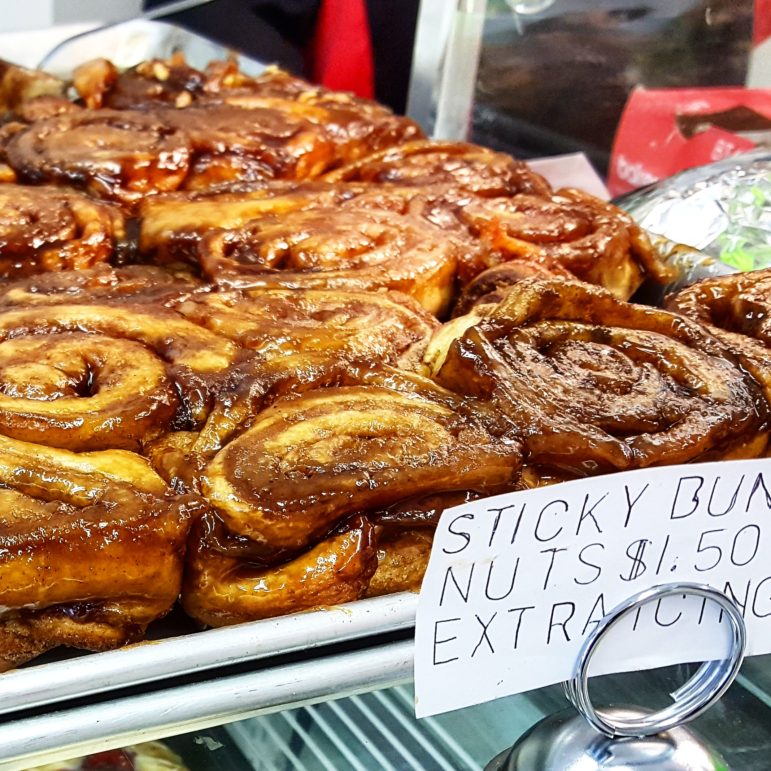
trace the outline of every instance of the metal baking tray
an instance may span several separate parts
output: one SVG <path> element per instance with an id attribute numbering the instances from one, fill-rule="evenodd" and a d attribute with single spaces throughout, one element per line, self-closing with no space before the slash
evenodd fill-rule
<path id="1" fill-rule="evenodd" d="M 189 65 L 202 70 L 210 61 L 235 56 L 242 71 L 249 75 L 259 75 L 266 67 L 265 63 L 245 56 L 211 40 L 170 23 L 145 19 L 136 19 L 87 31 L 60 42 L 39 62 L 38 68 L 65 79 L 69 78 L 76 66 L 95 58 L 108 58 L 120 69 L 132 67 L 147 59 L 167 58 L 177 51 L 183 52 Z"/>
<path id="2" fill-rule="evenodd" d="M 22 715 L 0 725 L 0 771 L 10 771 L 140 742 L 204 729 L 234 721 L 406 683 L 413 678 L 413 640 L 402 640 L 379 645 L 375 644 L 354 650 L 242 673 L 213 677 L 186 684 L 174 683 L 159 691 L 134 693 L 106 701 L 65 706 L 59 710 L 37 715 Z"/>
<path id="3" fill-rule="evenodd" d="M 330 608 L 192 633 L 183 633 L 163 639 L 150 640 L 120 649 L 29 665 L 0 674 L 0 714 L 4 715 L 77 698 L 91 697 L 101 693 L 163 680 L 177 679 L 183 676 L 300 651 L 311 651 L 342 642 L 413 628 L 418 595 L 411 593 L 400 594 L 362 600 Z M 0 737 L 0 760 L 6 755 Z"/>

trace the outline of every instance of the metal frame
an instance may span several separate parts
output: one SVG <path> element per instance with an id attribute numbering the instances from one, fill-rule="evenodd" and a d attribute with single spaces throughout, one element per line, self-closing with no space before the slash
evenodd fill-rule
<path id="1" fill-rule="evenodd" d="M 129 687 L 304 650 L 310 651 L 336 643 L 413 628 L 418 596 L 409 592 L 359 601 L 323 610 L 302 613 L 138 644 L 127 648 L 13 670 L 0 675 L 0 715 Z M 4 744 L 0 738 L 0 761 L 4 756 Z"/>
<path id="2" fill-rule="evenodd" d="M 192 732 L 238 720 L 406 683 L 412 679 L 414 642 L 408 640 L 267 668 L 260 671 L 208 679 L 202 682 L 70 708 L 37 716 L 15 719 L 0 726 L 0 771 L 25 770 L 33 765 L 56 761 L 185 732 Z"/>

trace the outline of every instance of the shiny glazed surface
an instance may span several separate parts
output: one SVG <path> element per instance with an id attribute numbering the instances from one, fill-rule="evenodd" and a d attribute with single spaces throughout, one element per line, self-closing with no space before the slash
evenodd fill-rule
<path id="1" fill-rule="evenodd" d="M 13 666 L 61 643 L 99 650 L 141 639 L 147 624 L 167 612 L 181 591 L 183 608 L 201 624 L 223 625 L 419 587 L 437 520 L 445 508 L 473 498 L 617 469 L 725 457 L 750 457 L 766 452 L 769 390 L 766 324 L 769 287 L 764 275 L 693 289 L 672 300 L 684 316 L 625 303 L 643 280 L 666 283 L 672 276 L 637 226 L 620 210 L 574 190 L 555 191 L 522 162 L 475 145 L 426 141 L 417 125 L 375 103 L 319 88 L 273 68 L 253 79 L 226 61 L 196 71 L 177 55 L 120 72 L 105 59 L 85 64 L 74 74 L 75 96 L 46 74 L 0 68 L 0 101 L 8 119 L 0 134 L 0 360 L 0 667 Z"/>

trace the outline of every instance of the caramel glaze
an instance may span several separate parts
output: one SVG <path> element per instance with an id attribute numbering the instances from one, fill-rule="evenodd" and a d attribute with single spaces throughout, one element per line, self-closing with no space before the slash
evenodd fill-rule
<path id="1" fill-rule="evenodd" d="M 771 268 L 747 273 L 740 273 L 704 280 L 671 295 L 666 300 L 665 307 L 701 322 L 739 358 L 743 366 L 755 376 L 763 385 L 766 397 L 771 403 Z"/>
<path id="2" fill-rule="evenodd" d="M 467 314 L 476 306 L 500 303 L 509 287 L 525 278 L 556 279 L 571 279 L 575 277 L 557 261 L 535 262 L 524 260 L 511 260 L 483 271 L 463 287 L 454 305 L 452 316 L 457 317 Z"/>
<path id="3" fill-rule="evenodd" d="M 700 325 L 674 313 L 622 302 L 608 292 L 582 283 L 526 279 L 511 287 L 503 301 L 476 324 L 462 330 L 455 339 L 440 336 L 444 358 L 429 346 L 427 358 L 438 382 L 451 389 L 491 400 L 511 421 L 515 433 L 524 439 L 529 463 L 556 467 L 581 475 L 605 471 L 724 457 L 754 457 L 762 453 L 767 441 L 769 409 L 757 381 L 741 368 L 726 347 Z"/>
<path id="4" fill-rule="evenodd" d="M 201 425 L 211 407 L 213 389 L 237 360 L 240 352 L 232 343 L 166 309 L 127 302 L 123 304 L 60 304 L 10 308 L 0 311 L 0 430 L 13 438 L 77 450 L 116 448 L 135 449 L 161 431 Z"/>
<path id="5" fill-rule="evenodd" d="M 321 178 L 332 183 L 351 182 L 365 182 L 426 187 L 444 185 L 481 197 L 507 197 L 519 194 L 546 196 L 551 195 L 551 188 L 544 178 L 531 170 L 527 165 L 504 154 L 471 144 L 422 140 L 408 142 L 368 155 L 357 161 L 329 172 Z"/>
<path id="6" fill-rule="evenodd" d="M 115 109 L 145 109 L 161 106 L 185 107 L 192 103 L 195 96 L 202 93 L 205 80 L 203 73 L 187 65 L 183 55 L 175 53 L 168 60 L 154 59 L 143 62 L 120 73 L 110 61 L 98 59 L 87 62 L 76 69 L 74 75 L 74 85 L 87 107 L 92 108 L 107 107 Z"/>
<path id="7" fill-rule="evenodd" d="M 301 179 L 318 175 L 333 162 L 335 154 L 334 145 L 326 131 L 299 115 L 275 109 L 255 107 L 247 109 L 227 104 L 209 104 L 178 110 L 165 110 L 158 113 L 165 124 L 185 133 L 189 138 L 195 158 L 184 186 L 191 190 L 210 189 L 232 181 L 256 181 L 277 178 Z"/>
<path id="8" fill-rule="evenodd" d="M 203 517 L 198 523 L 191 538 L 182 594 L 182 605 L 190 616 L 207 625 L 220 626 L 276 616 L 355 600 L 363 596 L 377 565 L 374 527 L 365 517 L 354 517 L 335 532 L 303 554 L 279 566 L 267 568 L 255 563 L 209 550 L 207 542 L 207 531 L 212 525 L 209 517 Z"/>
<path id="9" fill-rule="evenodd" d="M 446 238 L 464 250 L 463 262 L 469 262 L 476 247 L 457 218 L 457 193 L 454 189 L 438 186 L 433 188 L 385 186 L 368 183 L 285 182 L 278 181 L 252 187 L 247 185 L 235 192 L 193 195 L 176 193 L 148 199 L 142 205 L 140 212 L 139 248 L 141 253 L 160 263 L 170 263 L 181 260 L 198 261 L 200 241 L 206 234 L 216 230 L 233 231 L 245 230 L 253 220 L 308 210 L 337 208 L 391 213 L 424 219 L 442 229 Z"/>
<path id="10" fill-rule="evenodd" d="M 460 216 L 467 224 L 491 249 L 490 253 L 480 252 L 483 265 L 473 263 L 461 265 L 461 276 L 471 278 L 484 267 L 511 259 L 521 259 L 541 263 L 548 267 L 556 261 L 578 278 L 606 288 L 621 299 L 628 299 L 646 276 L 659 283 L 666 283 L 674 278 L 674 272 L 661 261 L 646 235 L 632 219 L 618 208 L 577 190 L 564 189 L 548 197 L 520 195 L 507 198 L 478 199 L 463 207 Z"/>
<path id="11" fill-rule="evenodd" d="M 6 148 L 7 160 L 25 182 L 57 182 L 83 189 L 98 197 L 116 201 L 130 208 L 146 195 L 178 189 L 187 175 L 190 161 L 190 145 L 188 136 L 155 115 L 139 111 L 85 110 L 38 121 L 14 134 Z"/>
<path id="12" fill-rule="evenodd" d="M 0 185 L 0 278 L 22 276 L 48 271 L 75 270 L 87 268 L 110 259 L 117 248 L 126 238 L 123 216 L 117 208 L 94 201 L 81 194 L 53 187 L 30 187 L 13 184 Z"/>
<path id="13" fill-rule="evenodd" d="M 394 289 L 413 296 L 426 310 L 437 315 L 446 311 L 451 300 L 455 273 L 462 246 L 442 231 L 422 218 L 390 212 L 319 207 L 311 210 L 266 215 L 235 231 L 215 231 L 204 237 L 199 246 L 199 261 L 204 274 L 212 281 L 221 285 L 243 287 L 367 290 Z"/>
<path id="14" fill-rule="evenodd" d="M 195 454 L 208 456 L 217 451 L 258 412 L 277 398 L 338 381 L 341 372 L 345 373 L 352 362 L 363 360 L 392 364 L 405 369 L 416 369 L 428 338 L 439 324 L 412 299 L 395 292 L 357 292 L 277 289 L 253 291 L 248 293 L 222 292 L 178 305 L 178 313 L 256 354 L 233 369 L 228 384 L 220 389 L 216 403 L 194 446 Z"/>
<path id="15" fill-rule="evenodd" d="M 315 390 L 278 402 L 258 415 L 247 430 L 224 447 L 202 471 L 200 489 L 232 532 L 250 538 L 266 552 L 303 549 L 351 512 L 381 509 L 409 497 L 440 491 L 465 490 L 487 491 L 508 486 L 519 468 L 520 451 L 517 442 L 493 436 L 470 411 L 466 402 L 420 376 L 397 372 L 372 370 L 359 376 L 362 385 Z"/>
<path id="16" fill-rule="evenodd" d="M 63 644 L 97 650 L 113 647 L 140 638 L 149 622 L 165 614 L 174 603 L 180 588 L 185 544 L 191 516 L 201 508 L 194 499 L 172 496 L 165 484 L 141 457 L 121 450 L 77 454 L 0 437 L 0 605 L 5 609 L 0 617 L 0 662 L 9 667 L 43 650 Z"/>
<path id="17" fill-rule="evenodd" d="M 199 293 L 210 291 L 208 286 L 186 274 L 173 273 L 163 268 L 141 265 L 129 265 L 117 268 L 104 264 L 98 264 L 92 269 L 46 273 L 3 283 L 0 287 L 0 307 L 69 304 L 109 304 L 119 305 L 129 303 L 170 308 Z"/>

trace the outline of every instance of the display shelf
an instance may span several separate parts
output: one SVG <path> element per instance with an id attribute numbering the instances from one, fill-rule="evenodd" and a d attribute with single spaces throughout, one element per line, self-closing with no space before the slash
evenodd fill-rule
<path id="1" fill-rule="evenodd" d="M 373 644 L 349 651 L 265 667 L 259 670 L 223 675 L 217 670 L 196 682 L 179 685 L 168 685 L 100 701 L 87 701 L 50 712 L 16 716 L 0 725 L 0 770 L 7 771 L 25 769 L 31 766 L 182 733 L 200 730 L 257 715 L 402 684 L 412 679 L 413 644 L 410 639 L 378 645 Z"/>

